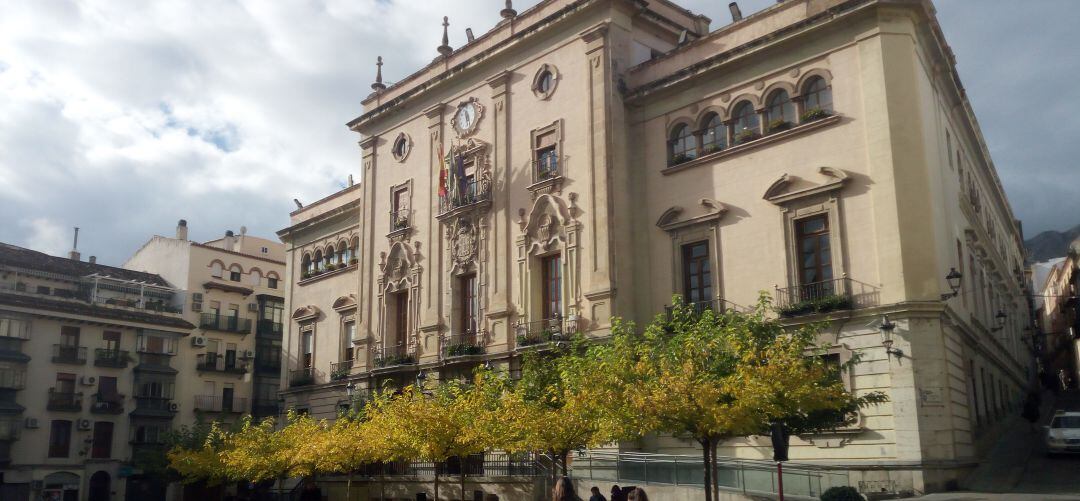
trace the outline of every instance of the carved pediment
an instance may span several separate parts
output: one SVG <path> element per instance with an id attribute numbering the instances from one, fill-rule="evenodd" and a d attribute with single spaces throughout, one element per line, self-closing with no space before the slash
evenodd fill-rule
<path id="1" fill-rule="evenodd" d="M 292 319 L 299 321 L 313 319 L 317 318 L 321 312 L 319 308 L 313 305 L 307 305 L 296 309 L 292 315 Z"/>
<path id="2" fill-rule="evenodd" d="M 419 273 L 420 269 L 418 263 L 420 242 L 411 243 L 400 241 L 392 244 L 389 253 L 380 253 L 380 261 L 379 266 L 381 274 L 379 278 L 381 284 L 388 290 L 398 290 L 406 288 L 414 281 L 414 277 Z"/>
<path id="3" fill-rule="evenodd" d="M 528 245 L 528 252 L 542 253 L 556 248 L 560 242 L 565 241 L 565 227 L 571 224 L 577 224 L 572 219 L 568 205 L 559 197 L 549 194 L 538 195 L 530 211 L 523 215 L 523 219 L 520 223 Z"/>
<path id="4" fill-rule="evenodd" d="M 780 205 L 797 199 L 830 192 L 841 189 L 849 178 L 848 174 L 842 170 L 829 167 L 820 167 L 817 172 L 825 178 L 825 182 L 818 184 L 786 173 L 770 185 L 763 197 L 767 201 Z"/>
<path id="5" fill-rule="evenodd" d="M 658 227 L 666 231 L 672 231 L 681 228 L 693 225 L 707 223 L 714 223 L 720 220 L 727 211 L 727 208 L 721 203 L 715 200 L 706 198 L 698 199 L 698 204 L 703 208 L 703 212 L 697 216 L 689 217 L 684 217 L 685 210 L 680 206 L 673 206 L 664 211 L 656 223 Z"/>
<path id="6" fill-rule="evenodd" d="M 356 297 L 353 293 L 340 297 L 335 300 L 332 306 L 336 311 L 342 311 L 351 309 L 355 309 L 357 304 Z"/>

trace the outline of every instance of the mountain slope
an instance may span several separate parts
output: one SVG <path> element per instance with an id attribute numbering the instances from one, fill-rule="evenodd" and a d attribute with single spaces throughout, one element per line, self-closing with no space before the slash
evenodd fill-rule
<path id="1" fill-rule="evenodd" d="M 1038 262 L 1057 257 L 1061 257 L 1065 255 L 1069 244 L 1080 235 L 1080 225 L 1078 225 L 1062 232 L 1050 230 L 1040 233 L 1025 241 L 1025 246 L 1029 254 L 1029 259 L 1033 262 Z"/>

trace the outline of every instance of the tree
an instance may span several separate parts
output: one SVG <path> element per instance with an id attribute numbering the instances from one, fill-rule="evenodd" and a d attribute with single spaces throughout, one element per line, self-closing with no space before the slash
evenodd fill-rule
<path id="1" fill-rule="evenodd" d="M 211 485 L 230 479 L 227 469 L 221 459 L 221 455 L 227 446 L 228 432 L 222 429 L 216 421 L 209 423 L 197 423 L 191 427 L 183 426 L 174 436 L 172 446 L 166 454 L 169 466 L 175 472 L 187 483 L 204 480 Z"/>

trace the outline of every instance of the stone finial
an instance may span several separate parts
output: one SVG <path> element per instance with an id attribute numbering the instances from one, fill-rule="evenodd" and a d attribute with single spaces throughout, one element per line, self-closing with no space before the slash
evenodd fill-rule
<path id="1" fill-rule="evenodd" d="M 383 64 L 382 57 L 378 55 L 376 64 L 377 68 L 377 72 L 375 81 L 370 87 L 377 92 L 385 90 L 386 88 L 382 78 L 381 68 Z"/>
<path id="2" fill-rule="evenodd" d="M 475 37 L 473 32 L 471 28 L 466 28 L 466 33 L 467 41 L 470 43 L 474 41 Z"/>
<path id="3" fill-rule="evenodd" d="M 516 10 L 513 9 L 512 4 L 512 0 L 505 0 L 505 8 L 500 11 L 501 18 L 508 19 L 515 17 L 517 14 Z"/>
<path id="4" fill-rule="evenodd" d="M 443 17 L 443 25 L 442 44 L 437 49 L 440 54 L 444 56 L 447 56 L 453 52 L 453 50 L 449 45 L 448 32 L 448 28 L 449 24 L 447 15 Z"/>

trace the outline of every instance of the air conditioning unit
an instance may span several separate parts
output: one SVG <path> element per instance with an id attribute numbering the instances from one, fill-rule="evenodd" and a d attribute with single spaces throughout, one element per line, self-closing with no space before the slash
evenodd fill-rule
<path id="1" fill-rule="evenodd" d="M 174 402 L 175 403 L 170 403 L 169 408 L 170 412 L 178 412 L 179 410 L 179 404 Z"/>
<path id="2" fill-rule="evenodd" d="M 81 419 L 77 421 L 77 426 L 79 430 L 90 430 L 91 428 L 91 421 L 88 419 Z"/>
<path id="3" fill-rule="evenodd" d="M 241 358 L 249 359 L 254 358 L 254 351 L 252 350 L 243 350 L 241 353 Z"/>
<path id="4" fill-rule="evenodd" d="M 29 429 L 35 429 L 39 428 L 38 418 L 36 418 L 29 417 L 25 419 L 25 427 Z"/>
<path id="5" fill-rule="evenodd" d="M 85 386 L 94 386 L 97 382 L 96 377 L 92 376 L 82 376 L 80 379 L 80 383 Z"/>
<path id="6" fill-rule="evenodd" d="M 258 304 L 256 303 L 248 303 L 248 311 L 251 312 L 257 312 L 258 310 Z"/>
<path id="7" fill-rule="evenodd" d="M 192 312 L 201 312 L 202 310 L 202 302 L 193 302 L 191 308 Z"/>
<path id="8" fill-rule="evenodd" d="M 192 301 L 197 303 L 201 303 L 203 300 L 203 293 L 199 293 L 195 292 L 197 293 L 192 293 Z"/>
<path id="9" fill-rule="evenodd" d="M 206 338 L 203 336 L 192 336 L 192 347 L 206 347 Z"/>

